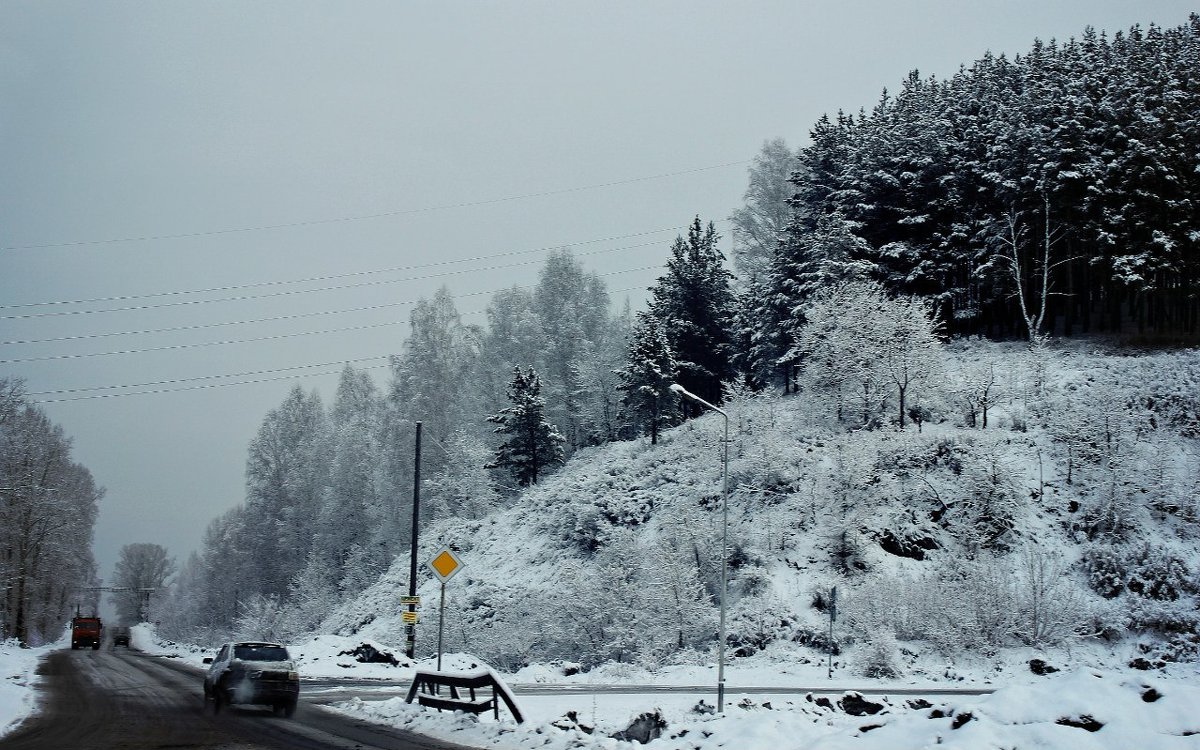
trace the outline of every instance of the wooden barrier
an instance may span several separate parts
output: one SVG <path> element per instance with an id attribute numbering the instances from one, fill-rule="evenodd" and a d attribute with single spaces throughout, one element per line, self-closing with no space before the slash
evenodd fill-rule
<path id="1" fill-rule="evenodd" d="M 503 701 L 518 724 L 523 722 L 523 717 L 511 692 L 504 683 L 490 669 L 470 674 L 417 671 L 405 702 L 412 703 L 415 697 L 419 705 L 443 710 L 462 711 L 478 715 L 491 709 L 495 719 L 499 721 L 499 701 Z M 475 691 L 491 688 L 491 697 L 478 698 Z M 443 695 L 442 687 L 448 688 L 449 695 Z M 469 697 L 460 694 L 460 690 L 467 692 Z"/>

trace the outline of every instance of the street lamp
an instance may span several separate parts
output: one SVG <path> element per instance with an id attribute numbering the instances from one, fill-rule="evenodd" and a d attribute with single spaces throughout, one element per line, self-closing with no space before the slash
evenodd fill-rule
<path id="1" fill-rule="evenodd" d="M 672 383 L 669 387 L 671 391 L 696 402 L 718 413 L 724 418 L 723 481 L 722 503 L 723 521 L 721 567 L 719 646 L 718 681 L 718 712 L 723 713 L 725 685 L 724 673 L 726 641 L 727 577 L 728 497 L 729 418 L 725 411 L 688 391 L 680 385 Z"/>

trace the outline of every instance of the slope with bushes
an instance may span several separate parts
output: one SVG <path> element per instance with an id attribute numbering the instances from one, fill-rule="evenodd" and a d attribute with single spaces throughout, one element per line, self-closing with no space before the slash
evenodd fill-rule
<path id="1" fill-rule="evenodd" d="M 929 417 L 919 426 L 848 429 L 834 417 L 830 396 L 811 386 L 787 398 L 729 392 L 729 643 L 736 658 L 787 645 L 792 658 L 820 658 L 829 647 L 826 610 L 831 586 L 839 588 L 837 645 L 848 665 L 863 673 L 884 676 L 909 670 L 918 651 L 940 659 L 995 654 L 1011 648 L 1057 649 L 1099 643 L 1109 658 L 1149 667 L 1196 658 L 1200 464 L 1200 398 L 1193 386 L 1200 359 L 1198 351 L 1137 356 L 974 342 L 951 347 L 940 385 L 923 396 Z M 580 451 L 562 471 L 522 494 L 513 508 L 476 520 L 446 519 L 422 538 L 422 563 L 444 544 L 458 550 L 467 568 L 447 586 L 446 649 L 470 651 L 508 670 L 539 662 L 568 661 L 587 668 L 614 661 L 647 666 L 711 661 L 715 645 L 721 539 L 721 417 L 711 414 L 664 433 L 656 446 L 643 439 Z M 334 612 L 322 625 L 325 631 L 401 643 L 398 595 L 407 591 L 408 559 L 402 555 L 378 583 Z M 422 566 L 423 621 L 420 649 L 432 649 L 438 590 Z M 983 429 L 970 380 L 982 363 L 988 363 L 993 380 L 988 426 Z"/>

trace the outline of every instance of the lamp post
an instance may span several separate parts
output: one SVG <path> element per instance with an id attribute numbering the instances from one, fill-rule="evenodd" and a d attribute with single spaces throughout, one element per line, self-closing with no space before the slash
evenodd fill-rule
<path id="1" fill-rule="evenodd" d="M 720 612 L 719 637 L 718 686 L 718 712 L 723 713 L 725 686 L 724 668 L 725 664 L 726 635 L 727 584 L 728 497 L 729 418 L 725 411 L 690 392 L 678 384 L 670 384 L 669 389 L 677 394 L 694 401 L 718 413 L 724 418 L 722 507 L 723 521 L 721 565 Z"/>

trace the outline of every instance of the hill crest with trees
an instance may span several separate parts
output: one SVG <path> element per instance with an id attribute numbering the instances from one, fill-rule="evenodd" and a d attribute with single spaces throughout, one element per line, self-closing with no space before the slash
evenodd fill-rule
<path id="1" fill-rule="evenodd" d="M 750 525 L 812 534 L 802 555 L 824 575 L 848 577 L 860 591 L 910 592 L 926 614 L 974 596 L 980 618 L 1003 603 L 1036 621 L 960 623 L 952 630 L 966 638 L 976 626 L 987 644 L 1060 642 L 1067 635 L 1148 632 L 1187 659 L 1196 645 L 1178 636 L 1195 631 L 1197 414 L 1194 353 L 1096 360 L 1046 338 L 1142 334 L 1148 341 L 1195 341 L 1200 312 L 1197 290 L 1200 75 L 1200 15 L 1186 25 L 1043 44 L 1012 60 L 988 54 L 945 82 L 910 75 L 897 95 L 885 94 L 870 112 L 821 119 L 806 146 L 794 154 L 780 141 L 768 142 L 752 168 L 746 206 L 733 214 L 736 275 L 726 269 L 715 229 L 697 217 L 676 241 L 646 311 L 613 313 L 605 285 L 565 249 L 550 255 L 535 284 L 495 294 L 484 327 L 463 324 L 447 288 L 418 303 L 386 388 L 347 366 L 331 408 L 298 387 L 265 420 L 247 461 L 247 502 L 214 522 L 162 611 L 176 635 L 266 627 L 292 636 L 324 627 L 358 631 L 353 615 L 323 620 L 340 607 L 375 618 L 362 598 L 399 574 L 393 558 L 405 551 L 414 471 L 410 434 L 419 420 L 435 442 L 421 456 L 427 528 L 468 550 L 479 543 L 451 530 L 507 528 L 506 513 L 529 519 L 572 550 L 571 574 L 629 595 L 667 593 L 629 561 L 640 551 L 671 573 L 676 603 L 712 601 L 711 568 L 694 537 L 713 511 L 713 489 L 696 487 L 700 459 L 678 457 L 690 478 L 659 461 L 701 423 L 665 386 L 676 380 L 715 403 L 744 404 L 736 504 Z M 514 372 L 539 386 L 539 412 L 564 453 L 513 474 L 490 424 L 515 407 Z M 803 562 L 745 542 L 736 553 L 739 599 L 761 609 L 779 574 Z M 1039 594 L 1005 589 L 988 570 L 1031 582 L 1058 576 L 1082 604 L 1051 628 Z M 646 657 L 616 629 L 595 633 L 587 619 L 605 608 L 567 609 L 603 658 Z M 657 659 L 712 643 L 702 629 L 650 637 Z M 610 498 L 580 503 L 552 488 L 584 476 L 604 482 Z M 656 469 L 642 482 L 602 467 L 634 456 Z M 476 588 L 473 613 L 528 594 Z M 937 638 L 933 627 L 890 624 L 902 638 Z M 981 335 L 1028 342 L 1008 347 L 945 338 Z M 862 607 L 862 638 L 888 625 Z M 794 625 L 812 614 L 793 601 L 779 616 Z M 884 555 L 933 566 L 878 565 Z M 1029 545 L 1043 533 L 1055 542 L 1044 553 Z M 817 524 L 818 510 L 840 521 Z"/>

